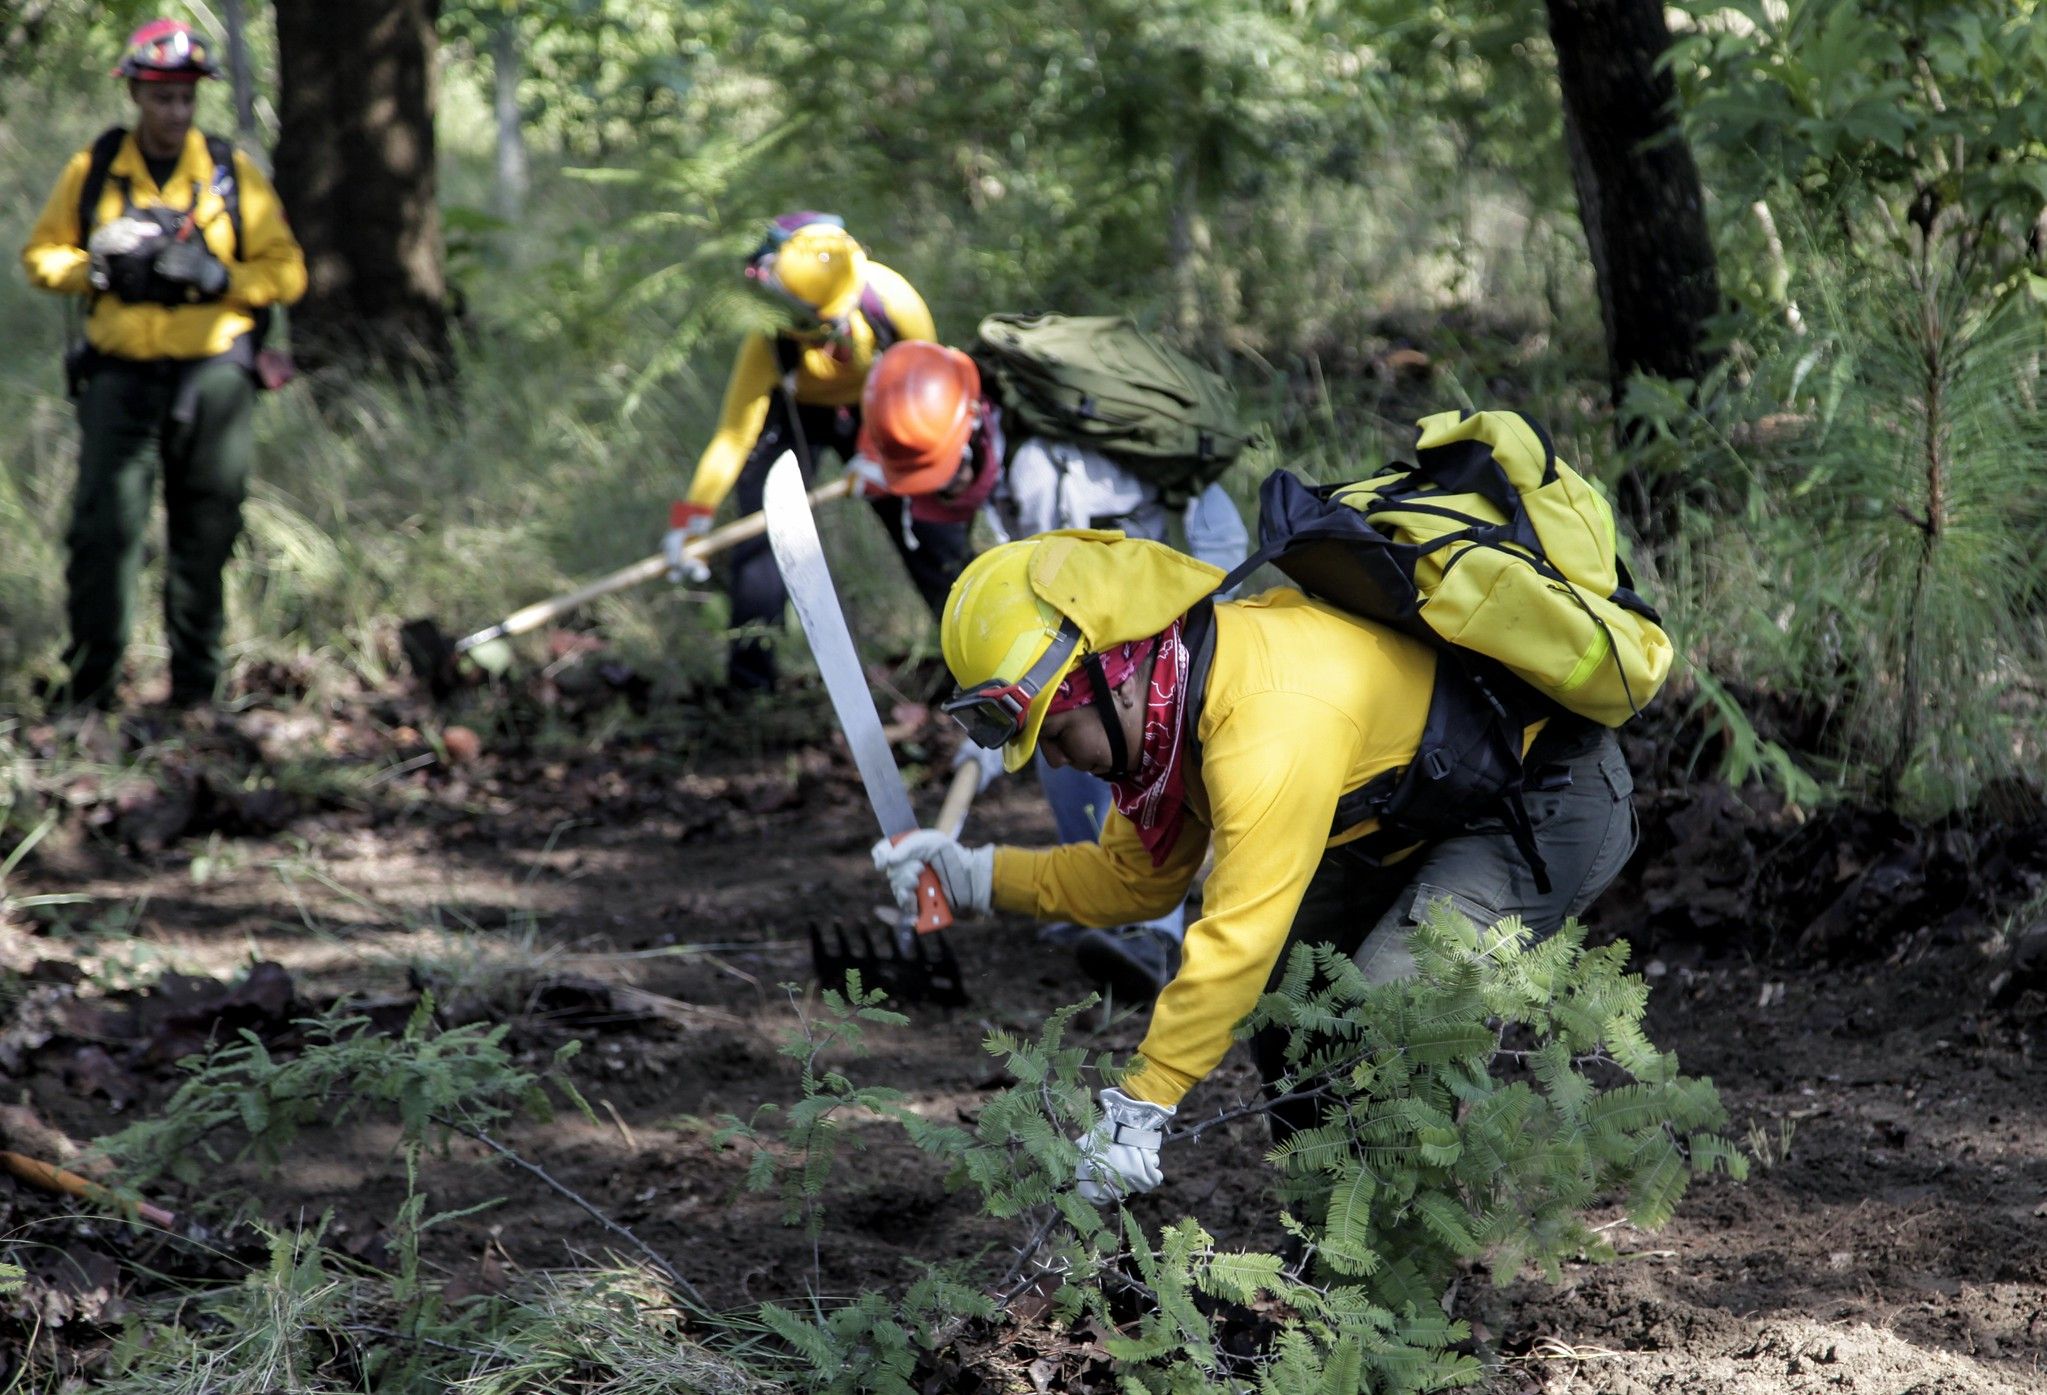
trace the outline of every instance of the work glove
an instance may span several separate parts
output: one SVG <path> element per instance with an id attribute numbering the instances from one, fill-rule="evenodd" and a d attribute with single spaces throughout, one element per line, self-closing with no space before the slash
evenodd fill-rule
<path id="1" fill-rule="evenodd" d="M 712 506 L 685 501 L 676 501 L 671 504 L 669 529 L 664 538 L 663 549 L 668 565 L 668 577 L 671 582 L 701 584 L 710 578 L 710 569 L 706 563 L 686 550 L 689 544 L 709 532 L 715 511 Z"/>
<path id="2" fill-rule="evenodd" d="M 890 497 L 892 493 L 880 464 L 863 454 L 856 454 L 846 465 L 847 472 L 855 481 L 854 493 L 857 498 L 870 499 Z"/>
<path id="3" fill-rule="evenodd" d="M 157 295 L 165 304 L 176 305 L 217 301 L 225 294 L 229 283 L 228 267 L 202 241 L 195 237 L 181 241 L 172 241 L 158 249 L 152 263 Z"/>
<path id="4" fill-rule="evenodd" d="M 1079 1192 L 1085 1199 L 1100 1206 L 1158 1186 L 1163 1178 L 1160 1157 L 1166 1123 L 1175 1116 L 1176 1108 L 1135 1099 L 1112 1087 L 1098 1092 L 1104 1118 L 1092 1129 L 1075 1140 L 1081 1156 L 1077 1174 Z"/>
<path id="5" fill-rule="evenodd" d="M 964 740 L 956 748 L 952 761 L 952 768 L 956 770 L 969 764 L 979 765 L 979 782 L 976 788 L 976 794 L 984 792 L 995 779 L 1005 773 L 1004 760 L 1002 750 L 985 748 L 970 740 Z"/>
<path id="6" fill-rule="evenodd" d="M 964 918 L 991 910 L 994 848 L 991 844 L 967 849 L 952 837 L 935 829 L 920 829 L 894 841 L 884 838 L 875 844 L 872 853 L 875 866 L 886 875 L 897 904 L 907 916 L 919 911 L 917 888 L 922 869 L 928 865 L 935 872 L 943 892 L 955 915 Z"/>
<path id="7" fill-rule="evenodd" d="M 152 265 L 167 233 L 165 225 L 152 209 L 123 215 L 94 229 L 86 243 L 89 256 L 88 281 L 94 290 L 111 293 L 124 302 L 133 303 L 150 299 Z"/>

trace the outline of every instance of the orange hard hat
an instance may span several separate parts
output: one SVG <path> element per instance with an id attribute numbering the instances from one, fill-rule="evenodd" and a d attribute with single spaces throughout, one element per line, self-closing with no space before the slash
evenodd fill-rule
<path id="1" fill-rule="evenodd" d="M 978 368 L 967 354 L 933 342 L 912 340 L 895 343 L 875 361 L 864 384 L 859 451 L 880 465 L 892 492 L 913 496 L 938 492 L 953 480 L 974 428 L 981 387 Z"/>

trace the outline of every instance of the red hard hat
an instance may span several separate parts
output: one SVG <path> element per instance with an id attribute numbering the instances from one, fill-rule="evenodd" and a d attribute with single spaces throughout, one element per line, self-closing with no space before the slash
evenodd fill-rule
<path id="1" fill-rule="evenodd" d="M 210 46 L 183 22 L 159 17 L 144 24 L 130 36 L 121 60 L 113 72 L 115 76 L 144 81 L 175 82 L 193 82 L 204 77 L 219 77 L 219 66 L 212 60 Z"/>
<path id="2" fill-rule="evenodd" d="M 979 371 L 971 358 L 957 350 L 927 341 L 910 340 L 897 343 L 884 352 L 871 368 L 863 389 L 859 450 L 880 465 L 893 493 L 912 496 L 937 492 L 950 483 L 960 466 L 963 451 L 973 431 L 981 387 Z"/>

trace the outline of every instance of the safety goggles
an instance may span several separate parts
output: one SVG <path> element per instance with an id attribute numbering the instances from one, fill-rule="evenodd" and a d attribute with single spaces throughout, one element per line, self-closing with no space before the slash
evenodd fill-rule
<path id="1" fill-rule="evenodd" d="M 941 704 L 941 710 L 954 718 L 974 743 L 986 749 L 997 749 L 1024 732 L 1032 702 L 1063 669 L 1080 641 L 1080 631 L 1070 619 L 1063 619 L 1052 643 L 1024 675 L 1011 683 L 995 678 L 962 690 Z"/>

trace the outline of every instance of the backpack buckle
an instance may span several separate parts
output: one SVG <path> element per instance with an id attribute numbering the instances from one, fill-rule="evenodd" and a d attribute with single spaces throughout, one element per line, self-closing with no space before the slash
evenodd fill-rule
<path id="1" fill-rule="evenodd" d="M 1420 761 L 1424 772 L 1431 781 L 1440 781 L 1450 773 L 1453 764 L 1450 758 L 1441 747 L 1434 747 L 1421 754 Z"/>

